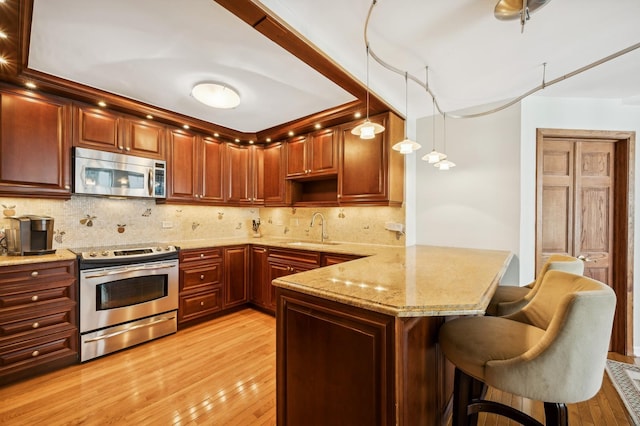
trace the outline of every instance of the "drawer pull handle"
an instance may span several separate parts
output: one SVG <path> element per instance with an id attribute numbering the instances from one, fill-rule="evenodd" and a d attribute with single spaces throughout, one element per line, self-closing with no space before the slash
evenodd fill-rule
<path id="1" fill-rule="evenodd" d="M 35 295 L 31 297 L 31 301 L 35 302 L 39 300 L 39 297 L 36 295 Z"/>
<path id="2" fill-rule="evenodd" d="M 39 328 L 40 324 L 37 322 L 36 322 L 32 324 L 32 328 L 36 329 Z"/>
<path id="3" fill-rule="evenodd" d="M 38 271 L 33 271 L 31 274 L 32 277 L 34 278 L 38 277 L 39 274 Z"/>
<path id="4" fill-rule="evenodd" d="M 201 281 L 202 279 L 203 281 L 205 277 L 202 273 L 200 276 Z"/>
<path id="5" fill-rule="evenodd" d="M 205 304 L 204 300 L 203 302 L 202 300 L 200 303 L 200 306 L 204 306 Z"/>
<path id="6" fill-rule="evenodd" d="M 31 357 L 36 357 L 40 354 L 38 350 L 34 350 L 36 351 L 33 351 L 31 355 L 33 356 Z"/>

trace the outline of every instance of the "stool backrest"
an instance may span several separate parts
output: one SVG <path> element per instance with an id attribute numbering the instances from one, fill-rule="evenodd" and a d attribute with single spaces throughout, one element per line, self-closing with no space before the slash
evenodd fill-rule
<path id="1" fill-rule="evenodd" d="M 542 267 L 535 280 L 532 286 L 532 290 L 523 298 L 529 302 L 535 295 L 538 290 L 542 280 L 547 272 L 553 270 L 558 270 L 567 272 L 578 275 L 583 275 L 584 271 L 584 262 L 581 260 L 571 256 L 558 254 L 552 254 L 547 261 Z"/>

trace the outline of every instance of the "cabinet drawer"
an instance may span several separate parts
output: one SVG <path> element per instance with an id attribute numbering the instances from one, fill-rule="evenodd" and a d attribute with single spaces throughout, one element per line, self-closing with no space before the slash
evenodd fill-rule
<path id="1" fill-rule="evenodd" d="M 76 276 L 74 264 L 74 261 L 64 261 L 62 262 L 40 263 L 36 264 L 26 265 L 11 266 L 0 268 L 0 294 L 4 294 L 3 288 L 7 287 L 12 288 L 12 284 L 35 284 L 45 282 L 64 280 L 75 280 Z"/>
<path id="2" fill-rule="evenodd" d="M 221 249 L 217 248 L 209 248 L 205 249 L 183 250 L 180 251 L 180 262 L 192 262 L 210 260 L 217 259 L 221 259 Z"/>
<path id="3" fill-rule="evenodd" d="M 308 264 L 312 266 L 320 266 L 320 252 L 310 252 L 298 250 L 274 249 L 269 249 L 269 259 L 272 259 L 287 262 L 292 262 L 297 263 Z"/>
<path id="4" fill-rule="evenodd" d="M 19 364 L 28 364 L 22 366 L 26 369 L 30 364 L 39 363 L 43 361 L 48 361 L 59 356 L 67 356 L 76 352 L 76 335 L 77 331 L 74 327 L 61 332 L 46 335 L 33 339 L 2 346 L 0 350 L 0 373 L 7 367 L 16 366 Z"/>
<path id="5" fill-rule="evenodd" d="M 25 332 L 31 332 L 60 324 L 71 325 L 73 322 L 73 314 L 70 308 L 59 312 L 49 313 L 46 315 L 34 315 L 29 318 L 18 318 L 14 321 L 9 321 L 0 323 L 0 338 Z"/>
<path id="6" fill-rule="evenodd" d="M 217 288 L 211 291 L 184 296 L 180 296 L 179 318 L 181 323 L 195 318 L 213 313 L 222 309 L 222 305 L 221 288 Z"/>
<path id="7" fill-rule="evenodd" d="M 72 299 L 76 298 L 72 294 L 72 286 L 73 282 L 64 283 L 56 282 L 49 284 L 56 286 L 67 284 L 66 286 L 61 287 L 47 288 L 40 285 L 38 289 L 32 290 L 32 286 L 24 286 L 21 288 L 13 288 L 11 293 L 8 289 L 3 289 L 5 294 L 0 294 L 0 308 L 8 308 L 23 305 L 27 306 L 42 302 L 58 299 Z"/>
<path id="8" fill-rule="evenodd" d="M 210 265 L 194 268 L 185 269 L 182 271 L 182 278 L 180 282 L 180 291 L 186 291 L 196 289 L 202 287 L 221 284 L 222 274 L 222 266 L 220 262 Z"/>

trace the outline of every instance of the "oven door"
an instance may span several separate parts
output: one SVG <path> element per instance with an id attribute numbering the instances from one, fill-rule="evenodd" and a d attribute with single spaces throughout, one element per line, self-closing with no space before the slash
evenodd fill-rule
<path id="1" fill-rule="evenodd" d="M 148 263 L 84 270 L 80 274 L 80 332 L 84 333 L 178 309 L 178 260 L 169 260 Z"/>

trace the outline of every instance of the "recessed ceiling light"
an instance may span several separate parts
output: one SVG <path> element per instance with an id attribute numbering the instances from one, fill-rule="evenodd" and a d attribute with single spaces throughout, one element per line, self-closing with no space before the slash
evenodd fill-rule
<path id="1" fill-rule="evenodd" d="M 247 141 L 250 143 L 248 144 L 254 144 L 254 141 L 252 140 Z"/>
<path id="2" fill-rule="evenodd" d="M 361 117 L 361 113 L 360 112 L 356 112 L 354 115 L 355 118 L 359 118 Z"/>
<path id="3" fill-rule="evenodd" d="M 26 82 L 25 85 L 28 88 L 32 89 L 36 89 L 37 87 L 35 83 L 28 81 L 30 82 Z"/>
<path id="4" fill-rule="evenodd" d="M 236 138 L 235 141 L 237 143 L 241 142 L 240 141 L 240 140 Z"/>
<path id="5" fill-rule="evenodd" d="M 5 57 L 1 56 L 0 57 L 0 64 L 6 65 L 7 63 L 8 65 L 8 61 Z"/>
<path id="6" fill-rule="evenodd" d="M 7 39 L 8 37 L 6 33 L 1 31 L 0 32 L 0 38 L 3 39 Z"/>
<path id="7" fill-rule="evenodd" d="M 187 124 L 184 124 L 183 127 L 184 129 L 188 129 L 191 127 Z"/>
<path id="8" fill-rule="evenodd" d="M 102 101 L 99 101 L 98 104 L 100 107 L 105 107 L 107 106 L 106 102 Z"/>
<path id="9" fill-rule="evenodd" d="M 266 142 L 271 142 L 271 138 L 266 138 Z"/>
<path id="10" fill-rule="evenodd" d="M 318 123 L 314 125 L 315 129 L 320 129 L 322 127 L 320 123 Z"/>
<path id="11" fill-rule="evenodd" d="M 152 120 L 154 119 L 153 115 L 149 114 L 147 114 L 146 117 L 147 119 Z"/>
<path id="12" fill-rule="evenodd" d="M 293 131 L 289 131 L 288 134 L 289 136 L 293 136 L 294 134 L 294 132 Z"/>
<path id="13" fill-rule="evenodd" d="M 191 94 L 195 99 L 204 104 L 215 108 L 226 109 L 236 108 L 240 103 L 240 98 L 238 93 L 233 89 L 224 84 L 216 83 L 206 82 L 197 84 L 193 88 Z"/>
<path id="14" fill-rule="evenodd" d="M 217 138 L 218 137 L 220 136 L 219 133 L 218 134 L 217 132 L 212 135 Z"/>

